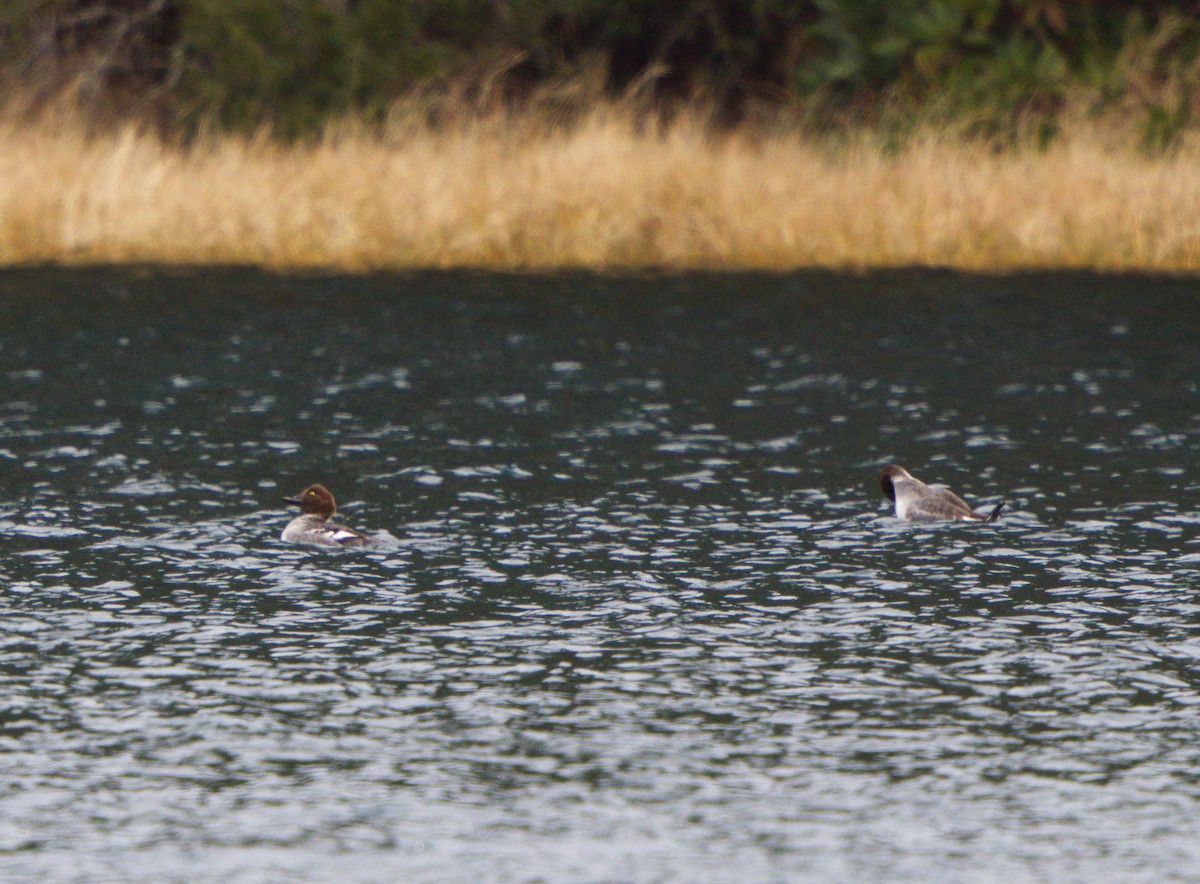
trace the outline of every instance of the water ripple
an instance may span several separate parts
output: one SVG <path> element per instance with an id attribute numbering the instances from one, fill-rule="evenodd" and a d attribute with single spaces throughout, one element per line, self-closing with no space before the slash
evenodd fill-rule
<path id="1" fill-rule="evenodd" d="M 744 279 L 704 296 L 663 294 L 652 279 L 608 283 L 537 279 L 495 299 L 512 281 L 455 277 L 394 281 L 233 278 L 246 297 L 209 296 L 201 275 L 161 305 L 157 279 L 120 278 L 120 292 L 4 300 L 0 366 L 14 393 L 0 412 L 0 531 L 6 542 L 0 661 L 0 738 L 12 776 L 0 796 L 5 871 L 17 877 L 194 877 L 198 859 L 212 878 L 447 877 L 498 879 L 925 879 L 932 876 L 1047 878 L 1186 876 L 1200 859 L 1193 832 L 1200 647 L 1200 519 L 1186 456 L 1198 440 L 1194 298 L 1099 296 L 1078 300 L 1026 296 L 1019 279 L 978 283 L 988 291 L 797 292 L 786 278 L 754 281 L 777 294 L 749 297 Z M 909 525 L 890 517 L 875 485 L 878 464 L 891 460 L 1009 510 L 996 525 Z M 317 479 L 335 488 L 346 521 L 380 541 L 367 550 L 327 551 L 283 545 L 284 496 Z"/>

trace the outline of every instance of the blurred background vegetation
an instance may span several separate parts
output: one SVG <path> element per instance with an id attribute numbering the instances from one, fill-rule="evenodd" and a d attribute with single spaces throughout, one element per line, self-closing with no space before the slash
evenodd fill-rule
<path id="1" fill-rule="evenodd" d="M 716 125 L 797 123 L 828 132 L 866 126 L 902 134 L 924 124 L 961 127 L 964 132 L 1050 141 L 1068 122 L 1098 118 L 1123 121 L 1152 152 L 1170 149 L 1190 128 L 1200 96 L 1200 23 L 1196 3 L 1110 0 L 461 0 L 6 0 L 0 6 L 0 83 L 12 102 L 28 110 L 69 102 L 98 123 L 135 116 L 184 137 L 203 128 L 253 130 L 266 126 L 286 138 L 302 137 L 346 118 L 385 125 L 416 109 L 434 123 L 440 115 L 535 106 L 564 118 L 598 100 L 618 100 L 659 115 L 700 107 Z"/>

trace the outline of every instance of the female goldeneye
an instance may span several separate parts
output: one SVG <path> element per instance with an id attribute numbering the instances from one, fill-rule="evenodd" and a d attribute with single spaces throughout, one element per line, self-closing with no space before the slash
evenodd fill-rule
<path id="1" fill-rule="evenodd" d="M 927 485 L 909 474 L 906 470 L 895 464 L 889 464 L 883 470 L 880 481 L 883 493 L 895 503 L 896 517 L 902 520 L 926 522 L 937 521 L 995 521 L 1007 502 L 1002 501 L 989 512 L 975 512 L 959 497 L 946 488 Z"/>
<path id="2" fill-rule="evenodd" d="M 322 484 L 313 484 L 295 498 L 282 498 L 285 502 L 299 506 L 302 514 L 294 519 L 286 526 L 280 538 L 285 542 L 300 543 L 336 547 L 360 546 L 370 543 L 369 537 L 331 521 L 336 512 L 336 504 L 333 496 Z"/>

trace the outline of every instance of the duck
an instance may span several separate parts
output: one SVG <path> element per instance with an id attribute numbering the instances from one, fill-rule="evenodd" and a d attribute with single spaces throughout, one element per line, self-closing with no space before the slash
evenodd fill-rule
<path id="1" fill-rule="evenodd" d="M 300 507 L 301 514 L 290 521 L 282 533 L 281 540 L 285 542 L 332 547 L 348 547 L 363 546 L 370 543 L 370 538 L 348 527 L 334 523 L 332 519 L 336 513 L 336 502 L 331 492 L 320 483 L 311 485 L 295 497 L 285 497 L 282 501 Z"/>
<path id="2" fill-rule="evenodd" d="M 1003 500 L 989 511 L 977 511 L 972 509 L 958 496 L 945 487 L 928 485 L 917 479 L 897 464 L 888 464 L 882 471 L 880 482 L 884 495 L 894 502 L 896 517 L 901 520 L 923 522 L 946 521 L 996 521 L 1007 502 Z"/>

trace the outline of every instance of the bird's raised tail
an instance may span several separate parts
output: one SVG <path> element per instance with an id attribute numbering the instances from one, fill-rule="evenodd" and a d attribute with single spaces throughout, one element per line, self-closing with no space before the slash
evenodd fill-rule
<path id="1" fill-rule="evenodd" d="M 1002 501 L 994 507 L 984 521 L 996 521 L 1008 502 L 1006 501 Z"/>

